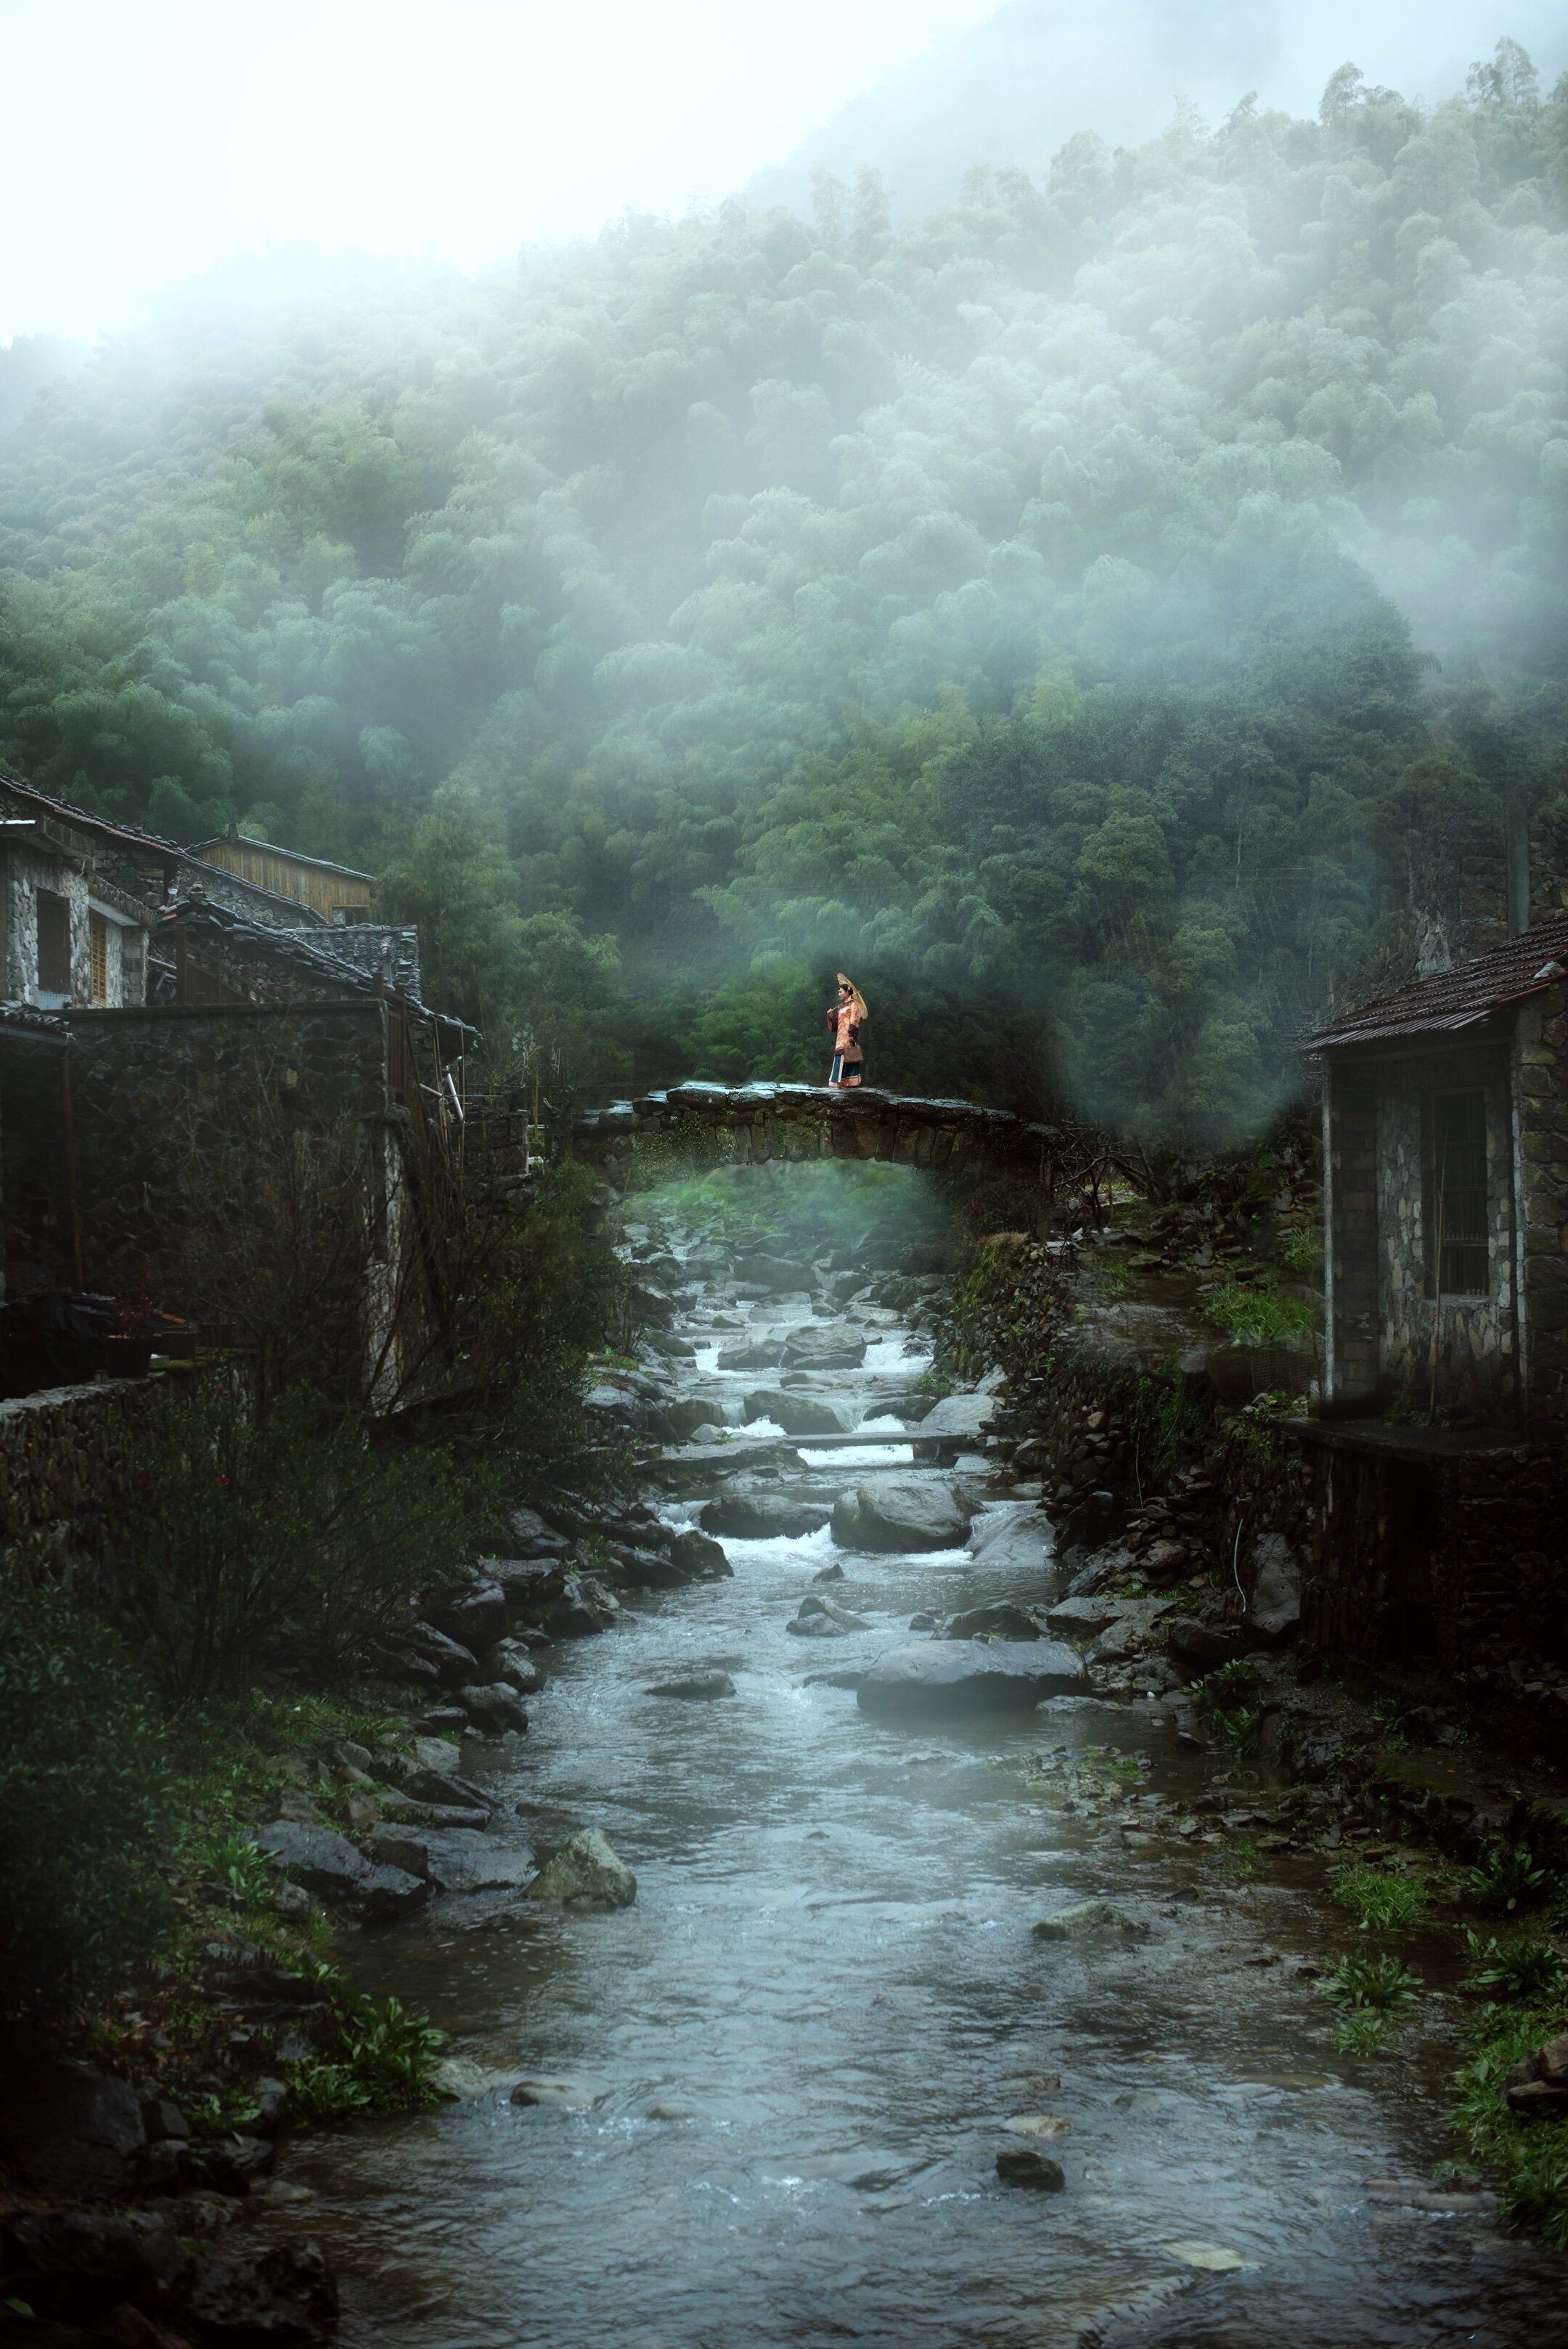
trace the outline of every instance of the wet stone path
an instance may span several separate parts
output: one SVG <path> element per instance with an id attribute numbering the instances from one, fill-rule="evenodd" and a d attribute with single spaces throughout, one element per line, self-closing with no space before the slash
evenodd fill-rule
<path id="1" fill-rule="evenodd" d="M 831 1532 L 725 1541 L 734 1578 L 640 1601 L 610 1634 L 556 1648 L 529 1740 L 492 1750 L 494 1789 L 542 1846 L 594 1825 L 637 1871 L 636 1905 L 609 1914 L 534 1910 L 512 1890 L 454 1900 L 366 1948 L 365 1979 L 427 2004 L 464 2059 L 571 2082 L 558 2105 L 514 2105 L 504 2088 L 401 2121 L 311 2140 L 293 2170 L 316 2194 L 310 2224 L 345 2278 L 345 2341 L 409 2349 L 752 2349 L 852 2343 L 876 2349 L 1033 2349 L 1102 2343 L 1231 2349 L 1568 2343 L 1564 2262 L 1501 2232 L 1490 2197 L 1443 2184 L 1450 2044 L 1436 1997 L 1397 2054 L 1366 2064 L 1334 2054 L 1334 2021 L 1312 1976 L 1355 1930 L 1323 1900 L 1321 1858 L 1229 1874 L 1214 1847 L 1156 1834 L 1162 1800 L 1186 1806 L 1220 1766 L 1181 1743 L 1170 1702 L 1069 1699 L 992 1719 L 909 1726 L 871 1719 L 824 1679 L 907 1639 L 910 1616 L 1047 1595 L 1052 1573 L 1039 1512 L 987 1485 L 984 1461 L 913 1468 L 895 1402 L 927 1364 L 921 1340 L 888 1313 L 847 1309 L 868 1347 L 863 1366 L 812 1373 L 866 1447 L 814 1455 L 809 1439 L 753 1491 L 820 1504 L 893 1469 L 965 1494 L 980 1511 L 967 1547 L 912 1555 L 836 1551 Z M 721 1281 L 683 1292 L 684 1385 L 736 1418 L 777 1370 L 719 1370 L 719 1348 L 761 1343 L 811 1319 L 811 1296 L 746 1299 Z M 1088 1899 L 1109 1899 L 1137 1930 L 1045 1940 L 1030 1929 L 1059 1908 Z M 869 1630 L 810 1639 L 785 1628 L 814 1590 L 867 1620 Z M 731 1675 L 733 1698 L 686 1703 L 646 1693 L 656 1682 L 712 1669 Z M 998 2177 L 1002 2149 L 1058 2160 L 1062 2191 L 1029 2191 Z M 718 1482 L 662 1507 L 671 1525 L 694 1524 Z"/>

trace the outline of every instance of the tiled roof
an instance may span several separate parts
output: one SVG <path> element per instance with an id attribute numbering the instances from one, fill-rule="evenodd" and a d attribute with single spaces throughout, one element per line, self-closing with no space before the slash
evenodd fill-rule
<path id="1" fill-rule="evenodd" d="M 153 851 L 161 858 L 171 863 L 181 853 L 175 844 L 140 827 L 115 822 L 58 799 L 9 775 L 0 774 L 0 790 L 37 804 L 60 823 L 109 837 L 135 851 Z"/>
<path id="2" fill-rule="evenodd" d="M 1311 1038 L 1310 1050 L 1320 1051 L 1386 1039 L 1469 1029 L 1480 1024 L 1501 1008 L 1540 991 L 1568 976 L 1568 914 L 1542 923 L 1446 970 L 1429 975 L 1351 1011 L 1341 1012 L 1330 1027 Z"/>

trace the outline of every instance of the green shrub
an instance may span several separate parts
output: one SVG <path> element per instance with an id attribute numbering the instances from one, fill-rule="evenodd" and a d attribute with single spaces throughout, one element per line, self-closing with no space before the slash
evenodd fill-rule
<path id="1" fill-rule="evenodd" d="M 60 2014 L 112 1988 L 156 1951 L 172 1920 L 172 1904 L 157 1864 L 173 1830 L 171 1781 L 162 1733 L 148 1691 L 113 1630 L 88 1616 L 48 1583 L 26 1579 L 26 1561 L 14 1552 L 0 1561 L 0 2010 L 16 2014 Z"/>
<path id="2" fill-rule="evenodd" d="M 1501 2003 L 1535 2002 L 1563 1994 L 1565 1970 L 1562 1959 L 1551 1943 L 1537 1936 L 1522 1935 L 1507 1943 L 1467 1930 L 1466 1938 L 1473 1971 L 1461 1986 L 1467 1991 L 1483 1992 Z"/>
<path id="3" fill-rule="evenodd" d="M 1560 2127 L 1523 2126 L 1507 2107 L 1506 2093 L 1513 2065 L 1562 2029 L 1562 2006 L 1555 1996 L 1542 2003 L 1489 2004 L 1471 2030 L 1471 2060 L 1456 2075 L 1459 2090 L 1458 2121 L 1471 2150 L 1497 2176 L 1510 2217 L 1539 2232 L 1547 2243 L 1560 2250 L 1568 2249 L 1568 2141 Z"/>
<path id="4" fill-rule="evenodd" d="M 1498 1840 L 1484 1851 L 1479 1863 L 1467 1871 L 1464 1888 L 1466 1896 L 1474 1906 L 1490 1914 L 1510 1913 L 1542 1905 L 1554 1889 L 1547 1870 L 1537 1863 L 1528 1847 Z"/>
<path id="5" fill-rule="evenodd" d="M 324 2120 L 410 2110 L 435 2100 L 434 2076 L 445 2035 L 393 1997 L 381 2000 L 348 1991 L 329 1968 L 316 1969 L 324 1988 L 337 1994 L 337 2045 L 321 2056 L 307 2059 L 290 2068 L 288 2078 L 293 2109 L 302 2120 Z"/>
<path id="6" fill-rule="evenodd" d="M 186 1703 L 242 1687 L 264 1661 L 281 1661 L 327 1679 L 363 1655 L 369 1641 L 396 1620 L 407 1598 L 428 1582 L 461 1575 L 476 1538 L 478 1501 L 443 1454 L 424 1449 L 388 1463 L 377 1454 L 358 1422 L 324 1423 L 317 1399 L 305 1389 L 282 1396 L 264 1422 L 235 1397 L 166 1398 L 153 1411 L 130 1516 L 135 1565 L 130 1606 L 159 1684 L 171 1704 Z"/>
<path id="7" fill-rule="evenodd" d="M 1363 1930 L 1401 1930 L 1414 1925 L 1423 1917 L 1429 1901 L 1426 1888 L 1410 1876 L 1392 1875 L 1370 1866 L 1357 1866 L 1346 1869 L 1336 1878 L 1331 1893 L 1334 1900 L 1357 1915 Z"/>
<path id="8" fill-rule="evenodd" d="M 1205 1316 L 1229 1333 L 1233 1346 L 1262 1347 L 1313 1333 L 1319 1325 L 1319 1308 L 1309 1299 L 1284 1295 L 1269 1286 L 1252 1288 L 1241 1283 L 1226 1283 L 1212 1290 L 1204 1304 Z"/>
<path id="9" fill-rule="evenodd" d="M 1346 2009 L 1376 2009 L 1393 2015 L 1409 2012 L 1423 1987 L 1420 1978 L 1409 1972 L 1397 1955 L 1383 1952 L 1376 1956 L 1354 1953 L 1345 1956 L 1324 1978 L 1324 1991 L 1333 2002 Z"/>

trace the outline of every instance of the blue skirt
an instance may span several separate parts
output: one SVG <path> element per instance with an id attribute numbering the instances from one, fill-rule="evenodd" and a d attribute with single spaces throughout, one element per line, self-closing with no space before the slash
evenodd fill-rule
<path id="1" fill-rule="evenodd" d="M 859 1056 L 847 1060 L 843 1052 L 835 1051 L 829 1081 L 831 1085 L 837 1085 L 846 1080 L 851 1082 L 861 1081 L 863 1075 L 863 1058 Z"/>

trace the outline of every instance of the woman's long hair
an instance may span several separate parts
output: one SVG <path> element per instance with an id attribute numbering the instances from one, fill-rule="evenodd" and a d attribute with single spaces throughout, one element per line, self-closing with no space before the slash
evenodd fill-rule
<path id="1" fill-rule="evenodd" d="M 869 1016 L 866 1002 L 858 988 L 846 974 L 840 972 L 836 975 L 839 985 L 849 987 L 853 1000 L 857 1024 L 863 1026 Z"/>

